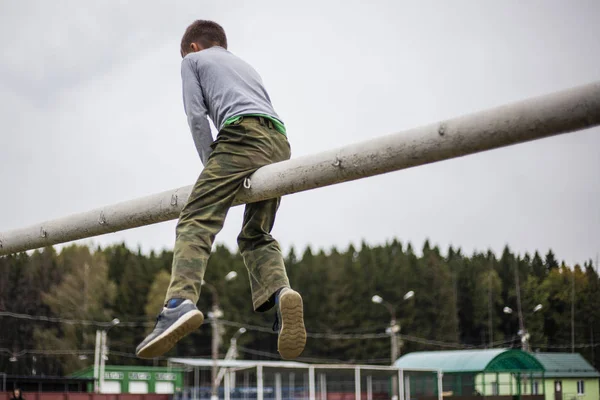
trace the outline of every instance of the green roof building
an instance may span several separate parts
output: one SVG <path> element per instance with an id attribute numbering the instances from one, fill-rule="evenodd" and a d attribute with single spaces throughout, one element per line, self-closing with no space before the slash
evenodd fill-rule
<path id="1" fill-rule="evenodd" d="M 430 373 L 419 372 L 419 369 L 436 369 L 442 371 L 443 375 L 442 382 L 443 396 L 455 399 L 518 399 L 545 400 L 543 380 L 544 374 L 544 366 L 531 354 L 520 350 L 504 349 L 491 349 L 489 350 L 468 350 L 446 351 L 416 352 L 410 353 L 397 360 L 395 366 L 404 369 L 404 384 L 405 398 L 413 400 L 428 399 L 437 395 L 431 380 L 435 377 Z"/>
<path id="2" fill-rule="evenodd" d="M 544 385 L 545 386 L 546 400 L 596 400 L 600 399 L 600 373 L 591 365 L 578 353 L 533 353 L 532 355 L 542 364 L 545 370 Z"/>
<path id="3" fill-rule="evenodd" d="M 143 394 L 148 393 L 175 394 L 181 392 L 183 388 L 183 370 L 179 368 L 161 367 L 133 366 L 125 366 L 105 365 L 104 383 L 100 389 L 101 393 L 119 394 L 120 393 L 130 393 Z M 73 377 L 94 377 L 94 369 L 91 365 L 90 367 L 72 374 Z M 93 392 L 93 383 L 87 390 Z"/>
<path id="4" fill-rule="evenodd" d="M 461 399 L 493 399 L 500 400 L 511 399 L 544 400 L 600 400 L 600 374 L 581 355 L 574 353 L 530 353 L 515 349 L 491 349 L 487 350 L 470 350 L 415 352 L 407 354 L 398 359 L 394 365 L 403 369 L 405 399 L 418 400 L 427 400 L 437 396 L 436 376 L 430 372 L 419 372 L 424 369 L 435 369 L 443 372 L 442 385 L 444 398 Z"/>

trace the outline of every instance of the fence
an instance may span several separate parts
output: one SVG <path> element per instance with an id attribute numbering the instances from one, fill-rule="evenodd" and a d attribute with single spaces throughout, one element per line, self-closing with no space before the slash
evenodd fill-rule
<path id="1" fill-rule="evenodd" d="M 422 369 L 416 370 L 404 370 L 388 366 L 333 364 L 309 364 L 290 362 L 236 360 L 232 361 L 218 360 L 218 366 L 225 369 L 223 384 L 218 390 L 217 398 L 227 400 L 386 400 L 390 399 L 411 400 L 442 400 L 442 372 L 435 370 Z M 184 390 L 175 396 L 176 400 L 211 399 L 211 360 L 194 358 L 190 359 L 179 358 L 169 360 L 170 365 L 186 366 L 191 376 L 184 380 Z M 399 391 L 394 393 L 397 381 Z"/>
<path id="2" fill-rule="evenodd" d="M 52 392 L 23 392 L 22 395 L 25 400 L 170 400 L 170 395 L 154 394 L 106 394 L 84 393 L 74 393 L 64 392 L 60 393 Z M 12 392 L 0 392 L 0 400 L 10 400 L 12 396 Z"/>

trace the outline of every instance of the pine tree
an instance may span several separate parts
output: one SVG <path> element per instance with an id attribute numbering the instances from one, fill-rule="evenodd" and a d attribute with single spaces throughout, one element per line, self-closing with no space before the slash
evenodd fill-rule
<path id="1" fill-rule="evenodd" d="M 88 247 L 71 246 L 68 250 L 63 252 L 59 259 L 70 271 L 60 283 L 42 295 L 43 302 L 48 306 L 54 316 L 70 320 L 87 320 L 107 322 L 112 320 L 113 314 L 111 309 L 115 293 L 115 286 L 108 278 L 108 266 L 102 253 L 90 254 Z M 67 351 L 86 350 L 94 350 L 95 340 L 95 327 L 78 324 L 68 324 L 64 323 L 57 327 L 46 329 L 36 327 L 34 336 L 38 349 L 51 349 Z M 69 373 L 84 367 L 85 363 L 77 357 L 77 353 L 62 356 L 62 373 Z"/>

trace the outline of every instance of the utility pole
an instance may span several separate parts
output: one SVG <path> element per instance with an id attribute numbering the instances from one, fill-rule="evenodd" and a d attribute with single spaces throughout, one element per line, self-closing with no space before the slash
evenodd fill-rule
<path id="1" fill-rule="evenodd" d="M 489 326 L 489 337 L 490 343 L 489 347 L 492 348 L 493 346 L 494 335 L 493 320 L 493 309 L 492 286 L 492 271 L 491 268 L 488 274 L 488 287 L 489 291 L 488 302 L 488 312 L 489 318 L 488 316 Z"/>
<path id="2" fill-rule="evenodd" d="M 110 323 L 107 323 L 106 328 L 97 330 L 96 335 L 95 355 L 94 362 L 94 393 L 100 393 L 103 387 L 105 370 L 105 360 L 108 354 L 107 337 L 107 332 L 121 322 L 118 318 L 114 318 Z"/>
<path id="3" fill-rule="evenodd" d="M 234 334 L 230 341 L 230 346 L 227 352 L 224 360 L 227 361 L 236 359 L 238 355 L 237 350 L 237 340 L 240 336 L 246 332 L 246 328 L 242 327 Z M 218 372 L 217 379 L 217 383 L 219 385 L 224 376 L 226 368 L 225 367 L 221 367 Z M 233 372 L 233 377 L 235 376 L 235 372 Z M 235 379 L 232 380 L 235 382 Z"/>
<path id="4" fill-rule="evenodd" d="M 371 299 L 373 303 L 384 305 L 388 310 L 391 317 L 389 326 L 385 331 L 390 335 L 391 345 L 391 366 L 395 363 L 399 355 L 399 346 L 397 334 L 400 332 L 400 326 L 396 320 L 395 308 L 392 304 L 386 301 L 380 295 L 374 295 Z M 397 377 L 392 377 L 392 399 L 398 399 L 398 384 Z M 407 300 L 413 297 L 415 293 L 411 290 L 403 296 L 403 300 Z"/>
<path id="5" fill-rule="evenodd" d="M 573 268 L 572 275 L 572 286 L 571 301 L 571 331 L 572 353 L 574 353 L 575 347 L 575 335 L 574 324 L 575 302 L 575 268 Z"/>
<path id="6" fill-rule="evenodd" d="M 596 365 L 595 358 L 595 349 L 594 340 L 594 336 L 593 323 L 592 326 L 590 328 L 591 346 L 592 356 L 592 364 L 595 368 Z"/>
<path id="7" fill-rule="evenodd" d="M 211 343 L 211 356 L 212 360 L 211 381 L 211 400 L 218 400 L 218 383 L 217 379 L 218 373 L 218 352 L 220 341 L 220 332 L 218 324 L 218 318 L 222 317 L 222 312 L 219 307 L 219 300 L 216 288 L 211 284 L 205 281 L 202 281 L 202 286 L 206 287 L 212 294 L 212 310 L 208 315 L 211 321 L 212 334 Z"/>
<path id="8" fill-rule="evenodd" d="M 211 343 L 211 356 L 212 360 L 211 383 L 212 381 L 211 390 L 211 400 L 218 400 L 218 389 L 219 385 L 218 374 L 218 354 L 221 338 L 221 331 L 219 328 L 219 324 L 218 319 L 222 317 L 223 313 L 219 306 L 219 298 L 215 286 L 203 280 L 202 280 L 201 285 L 209 290 L 212 296 L 212 311 L 208 313 L 208 316 L 211 321 L 212 334 Z M 224 278 L 227 283 L 237 277 L 237 271 L 230 271 Z"/>
<path id="9" fill-rule="evenodd" d="M 218 324 L 218 319 L 221 312 L 217 304 L 213 304 L 212 316 L 211 320 L 212 330 L 212 341 L 211 348 L 212 358 L 213 364 L 211 374 L 212 385 L 211 396 L 211 400 L 215 400 L 218 399 L 217 373 L 218 369 L 217 363 L 218 357 L 218 353 L 220 342 L 220 332 Z"/>
<path id="10" fill-rule="evenodd" d="M 105 360 L 107 357 L 106 335 L 107 331 L 102 329 L 101 334 L 101 346 L 100 351 L 101 355 L 100 357 L 99 384 L 99 388 L 101 392 L 103 390 L 105 375 Z"/>
<path id="11" fill-rule="evenodd" d="M 400 327 L 396 322 L 395 315 L 391 320 L 389 330 L 390 328 L 391 346 L 391 365 L 393 365 L 398 358 L 398 340 L 397 333 L 400 332 Z"/>
<path id="12" fill-rule="evenodd" d="M 89 264 L 85 263 L 84 266 L 84 271 L 83 292 L 83 309 L 84 315 L 87 315 L 88 307 L 88 287 L 89 271 L 90 267 Z"/>
<path id="13" fill-rule="evenodd" d="M 94 393 L 99 393 L 100 388 L 99 381 L 99 364 L 100 358 L 101 336 L 101 330 L 96 330 L 95 354 L 94 359 Z"/>
<path id="14" fill-rule="evenodd" d="M 392 314 L 392 317 L 390 321 L 390 325 L 387 329 L 390 335 L 391 341 L 391 365 L 395 365 L 394 364 L 398 357 L 398 340 L 397 333 L 400 332 L 400 325 L 396 323 L 395 312 L 391 310 Z M 397 399 L 398 387 L 398 383 L 395 376 L 392 379 L 392 399 Z"/>
<path id="15" fill-rule="evenodd" d="M 529 351 L 529 347 L 528 343 L 529 335 L 525 329 L 522 311 L 521 302 L 520 286 L 519 279 L 518 267 L 518 263 L 519 262 L 515 261 L 515 280 L 516 288 L 517 302 L 519 322 L 519 330 L 521 338 L 522 346 L 523 351 Z"/>

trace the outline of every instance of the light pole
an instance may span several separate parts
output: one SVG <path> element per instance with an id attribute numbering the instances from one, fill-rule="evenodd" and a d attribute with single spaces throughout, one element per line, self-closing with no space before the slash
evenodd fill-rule
<path id="1" fill-rule="evenodd" d="M 97 393 L 101 392 L 104 383 L 105 361 L 108 357 L 107 334 L 108 331 L 120 323 L 119 318 L 115 318 L 103 329 L 96 331 L 96 343 L 94 365 L 94 376 L 95 392 Z"/>
<path id="2" fill-rule="evenodd" d="M 391 317 L 389 326 L 385 331 L 390 335 L 391 343 L 391 365 L 393 365 L 397 359 L 399 355 L 398 337 L 396 336 L 401 329 L 400 325 L 396 321 L 395 307 L 390 303 L 386 301 L 379 295 L 374 295 L 371 300 L 376 304 L 381 304 L 387 308 Z M 398 384 L 395 376 L 392 380 L 392 392 L 394 397 L 397 398 Z M 412 290 L 404 294 L 403 299 L 407 300 L 413 297 L 415 293 Z"/>
<path id="3" fill-rule="evenodd" d="M 525 328 L 524 321 L 521 314 L 519 317 L 520 330 L 519 328 L 518 334 L 521 338 L 522 348 L 525 351 L 529 351 L 529 341 L 530 335 Z M 507 306 L 503 307 L 503 312 L 508 315 L 510 315 L 513 313 L 513 309 Z M 531 310 L 535 313 L 539 311 L 543 308 L 542 304 L 538 304 Z"/>
<path id="4" fill-rule="evenodd" d="M 211 347 L 212 359 L 212 367 L 211 380 L 212 384 L 211 391 L 211 400 L 218 400 L 217 387 L 218 389 L 217 374 L 218 367 L 217 366 L 218 352 L 220 341 L 220 336 L 219 332 L 218 319 L 222 317 L 223 313 L 219 306 L 219 300 L 216 288 L 211 284 L 203 280 L 202 282 L 202 286 L 207 288 L 212 294 L 212 311 L 208 313 L 208 316 L 211 321 L 212 335 Z M 227 282 L 237 278 L 237 271 L 230 271 L 224 278 Z"/>
<path id="5" fill-rule="evenodd" d="M 230 341 L 230 348 L 226 356 L 226 359 L 236 359 L 238 355 L 237 350 L 237 340 L 240 336 L 246 332 L 246 328 L 242 327 L 233 335 L 233 336 Z"/>
<path id="6" fill-rule="evenodd" d="M 386 333 L 390 334 L 391 338 L 391 365 L 396 361 L 397 357 L 398 348 L 396 338 L 396 333 L 400 331 L 400 326 L 396 322 L 395 310 L 394 306 L 390 303 L 385 301 L 382 297 L 378 295 L 374 295 L 372 298 L 372 302 L 376 304 L 381 304 L 387 308 L 389 312 L 391 317 L 390 321 L 389 326 L 386 330 Z"/>
<path id="7" fill-rule="evenodd" d="M 246 332 L 246 328 L 242 327 L 231 337 L 230 342 L 230 346 L 225 356 L 225 360 L 234 360 L 238 357 L 237 348 L 237 340 L 240 336 Z M 217 381 L 216 385 L 218 386 L 223 378 L 225 372 L 225 368 L 223 367 L 219 369 L 217 377 Z M 234 383 L 235 381 L 235 372 L 232 373 L 234 374 L 229 376 L 233 378 Z M 232 385 L 233 390 L 234 385 Z"/>

